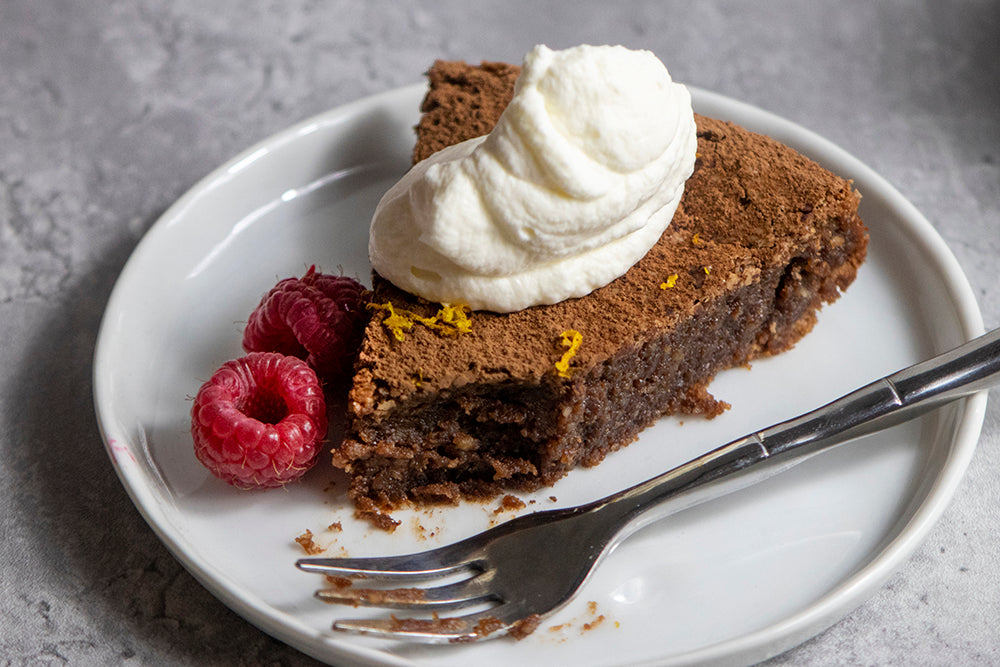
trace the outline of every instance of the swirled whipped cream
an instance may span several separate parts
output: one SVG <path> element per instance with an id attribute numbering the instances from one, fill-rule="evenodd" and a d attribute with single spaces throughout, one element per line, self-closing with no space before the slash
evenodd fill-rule
<path id="1" fill-rule="evenodd" d="M 400 288 L 435 302 L 465 304 L 475 310 L 507 312 L 585 295 L 619 277 L 647 253 L 670 223 L 695 162 L 696 132 L 689 92 L 672 81 L 665 67 L 652 53 L 615 46 L 579 46 L 558 52 L 539 45 L 526 55 L 512 100 L 489 135 L 446 148 L 417 164 L 384 195 L 373 216 L 368 249 L 373 269 Z"/>

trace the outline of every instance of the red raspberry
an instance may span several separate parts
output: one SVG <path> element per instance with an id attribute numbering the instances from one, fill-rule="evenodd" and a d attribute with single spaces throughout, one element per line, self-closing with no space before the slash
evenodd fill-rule
<path id="1" fill-rule="evenodd" d="M 281 281 L 265 296 L 250 317 L 244 333 L 243 347 L 247 352 L 262 351 L 278 352 L 306 360 L 323 380 L 330 381 L 346 376 L 352 368 L 367 317 L 365 306 L 368 294 L 359 283 L 351 278 L 317 273 L 313 265 L 302 278 L 288 278 Z"/>
<path id="2" fill-rule="evenodd" d="M 314 371 L 301 360 L 275 353 L 253 353 L 226 363 L 199 389 L 193 405 L 191 429 L 196 456 L 215 476 L 239 488 L 275 487 L 298 478 L 316 462 L 320 443 L 326 435 L 328 424 L 324 394 Z"/>

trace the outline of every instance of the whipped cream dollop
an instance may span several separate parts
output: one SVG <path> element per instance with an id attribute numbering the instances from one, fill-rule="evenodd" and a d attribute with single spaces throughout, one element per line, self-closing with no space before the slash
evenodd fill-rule
<path id="1" fill-rule="evenodd" d="M 370 227 L 369 253 L 373 269 L 397 286 L 431 301 L 467 305 L 473 309 L 507 312 L 585 295 L 619 277 L 648 252 L 671 221 L 695 161 L 696 132 L 689 92 L 672 81 L 665 66 L 651 53 L 617 46 L 583 46 L 557 51 L 538 45 L 525 57 L 512 100 L 489 135 L 443 149 L 414 166 L 380 201 Z"/>

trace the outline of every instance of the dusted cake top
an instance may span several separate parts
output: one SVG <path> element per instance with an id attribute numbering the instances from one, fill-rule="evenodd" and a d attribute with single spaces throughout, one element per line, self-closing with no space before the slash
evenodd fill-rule
<path id="1" fill-rule="evenodd" d="M 450 337 L 418 324 L 406 333 L 405 340 L 397 341 L 383 323 L 384 313 L 377 313 L 368 329 L 352 398 L 359 413 L 377 409 L 382 395 L 406 399 L 458 387 L 472 381 L 502 381 L 514 377 L 558 378 L 554 366 L 565 353 L 560 334 L 569 329 L 582 333 L 582 343 L 569 364 L 571 372 L 583 371 L 606 361 L 644 331 L 686 319 L 699 304 L 758 279 L 762 268 L 791 262 L 798 248 L 819 242 L 819 232 L 808 222 L 811 216 L 853 216 L 857 195 L 846 181 L 780 143 L 722 121 L 697 116 L 699 158 L 672 223 L 653 248 L 624 275 L 586 297 L 501 315 L 485 312 L 471 313 L 469 332 Z M 393 287 L 375 274 L 375 299 L 431 317 L 441 307 Z M 420 126 L 421 143 L 433 143 L 435 127 L 430 124 Z M 365 382 L 364 377 L 379 378 L 375 385 Z M 456 68 L 453 76 L 466 76 Z"/>
<path id="2" fill-rule="evenodd" d="M 582 296 L 620 276 L 650 249 L 670 222 L 693 166 L 696 140 L 690 97 L 685 87 L 672 82 L 667 71 L 651 52 L 607 46 L 581 46 L 557 52 L 540 45 L 527 55 L 513 97 L 490 134 L 446 148 L 418 164 L 381 200 L 372 222 L 369 250 L 373 268 L 399 287 L 433 301 L 468 304 L 472 309 L 508 312 Z"/>

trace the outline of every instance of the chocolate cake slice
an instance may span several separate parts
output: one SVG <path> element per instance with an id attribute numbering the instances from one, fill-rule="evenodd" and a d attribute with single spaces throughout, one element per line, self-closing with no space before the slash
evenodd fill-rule
<path id="1" fill-rule="evenodd" d="M 707 386 L 718 371 L 786 350 L 813 327 L 819 306 L 835 299 L 853 280 L 866 252 L 867 232 L 857 213 L 860 197 L 846 181 L 780 143 L 726 122 L 696 115 L 698 146 L 695 168 L 670 226 L 650 252 L 624 275 L 585 297 L 505 314 L 454 311 L 406 293 L 374 274 L 373 316 L 366 330 L 350 395 L 349 436 L 334 452 L 333 465 L 350 472 L 352 497 L 361 508 L 392 507 L 404 501 L 452 502 L 462 497 L 487 497 L 505 490 L 532 490 L 555 482 L 576 466 L 594 466 L 664 414 L 716 416 L 727 407 L 708 393 Z M 423 103 L 414 160 L 418 160 L 444 146 L 488 132 L 510 98 L 519 68 L 509 64 L 437 62 L 429 73 L 430 89 Z"/>

